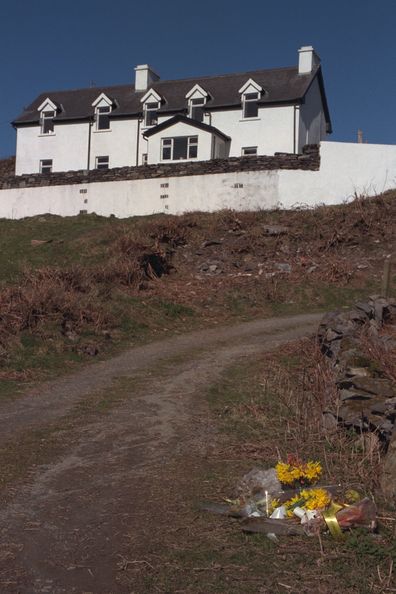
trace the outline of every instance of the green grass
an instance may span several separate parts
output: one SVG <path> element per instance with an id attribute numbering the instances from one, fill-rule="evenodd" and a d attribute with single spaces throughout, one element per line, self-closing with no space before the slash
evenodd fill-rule
<path id="1" fill-rule="evenodd" d="M 59 217 L 50 214 L 16 221 L 0 219 L 0 283 L 15 281 L 20 273 L 25 267 L 36 268 L 49 265 L 65 266 L 80 263 L 89 264 L 99 261 L 105 250 L 106 244 L 97 239 L 103 232 L 109 230 L 117 223 L 114 219 L 110 219 L 93 215 L 82 215 L 74 217 Z M 31 240 L 43 240 L 52 242 L 33 247 L 31 244 Z"/>

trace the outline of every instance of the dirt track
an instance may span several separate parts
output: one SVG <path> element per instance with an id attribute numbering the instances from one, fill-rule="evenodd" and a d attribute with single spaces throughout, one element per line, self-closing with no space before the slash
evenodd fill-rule
<path id="1" fill-rule="evenodd" d="M 29 476 L 19 488 L 7 493 L 7 503 L 0 511 L 1 530 L 0 551 L 0 591 L 5 593 L 34 594 L 108 594 L 149 592 L 150 590 L 136 590 L 119 579 L 119 572 L 126 569 L 128 564 L 144 563 L 144 552 L 150 548 L 150 534 L 161 519 L 161 529 L 170 530 L 163 517 L 163 500 L 177 491 L 177 484 L 164 478 L 174 456 L 186 455 L 186 465 L 192 453 L 201 459 L 210 455 L 211 444 L 215 438 L 202 393 L 231 364 L 315 331 L 321 314 L 308 314 L 287 318 L 255 321 L 231 327 L 200 331 L 133 349 L 108 361 L 97 363 L 61 380 L 44 385 L 14 402 L 3 403 L 0 409 L 2 424 L 0 446 L 22 434 L 60 421 L 93 392 L 100 390 L 117 390 L 117 378 L 124 378 L 124 389 L 131 381 L 129 393 L 105 416 L 98 414 L 86 424 L 65 432 L 63 453 L 49 463 L 30 470 Z"/>

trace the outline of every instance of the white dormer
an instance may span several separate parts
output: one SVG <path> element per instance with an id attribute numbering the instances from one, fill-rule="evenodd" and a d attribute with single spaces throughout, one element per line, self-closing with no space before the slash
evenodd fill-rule
<path id="1" fill-rule="evenodd" d="M 47 97 L 41 104 L 38 108 L 40 115 L 40 133 L 47 135 L 54 134 L 54 119 L 56 116 L 58 110 L 58 106 L 49 98 Z"/>
<path id="2" fill-rule="evenodd" d="M 113 106 L 113 102 L 105 93 L 101 93 L 97 98 L 92 104 L 95 110 L 96 130 L 99 131 L 110 130 L 110 121 L 109 116 L 112 110 Z"/>
<path id="3" fill-rule="evenodd" d="M 143 104 L 144 124 L 145 127 L 149 127 L 157 125 L 158 121 L 158 111 L 161 107 L 161 103 L 162 97 L 153 89 L 151 89 L 142 97 L 141 102 Z"/>
<path id="4" fill-rule="evenodd" d="M 188 101 L 188 113 L 191 118 L 197 121 L 203 122 L 204 112 L 204 107 L 208 99 L 208 93 L 197 83 L 186 95 L 185 97 Z"/>
<path id="5" fill-rule="evenodd" d="M 258 117 L 258 102 L 262 95 L 263 89 L 257 82 L 250 78 L 249 78 L 243 86 L 238 91 L 241 95 L 242 111 L 242 115 L 243 119 L 249 119 Z"/>

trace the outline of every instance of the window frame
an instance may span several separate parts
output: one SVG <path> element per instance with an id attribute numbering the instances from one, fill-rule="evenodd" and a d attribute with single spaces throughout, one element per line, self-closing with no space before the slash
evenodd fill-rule
<path id="1" fill-rule="evenodd" d="M 160 101 L 147 101 L 144 105 L 144 127 L 148 128 L 149 127 L 153 127 L 157 125 L 158 125 L 158 112 L 160 108 Z M 154 119 L 155 117 L 155 119 L 154 123 L 150 122 L 149 124 L 148 121 L 148 115 L 155 113 Z"/>
<path id="2" fill-rule="evenodd" d="M 111 105 L 98 105 L 95 110 L 96 120 L 96 131 L 102 132 L 111 130 L 110 116 L 112 109 Z M 106 126 L 102 126 L 101 123 L 104 120 L 107 124 Z"/>
<path id="3" fill-rule="evenodd" d="M 253 156 L 257 156 L 257 152 L 258 148 L 257 146 L 249 146 L 247 147 L 242 147 L 241 150 L 241 156 L 247 156 L 245 157 Z M 251 151 L 253 150 L 256 152 L 245 152 L 247 151 Z"/>
<path id="4" fill-rule="evenodd" d="M 106 170 L 110 168 L 109 165 L 109 157 L 110 156 L 106 155 L 95 156 L 95 169 L 98 170 Z M 101 160 L 107 160 L 100 163 L 99 161 Z"/>
<path id="5" fill-rule="evenodd" d="M 197 134 L 193 136 L 187 136 L 167 137 L 161 138 L 161 143 L 160 147 L 161 153 L 160 155 L 161 161 L 170 161 L 174 162 L 183 161 L 194 160 L 198 158 L 198 147 L 199 139 Z M 179 159 L 174 159 L 175 139 L 186 139 L 186 156 Z M 164 155 L 164 149 L 169 152 L 170 156 L 165 158 Z M 191 155 L 195 152 L 195 156 Z"/>
<path id="6" fill-rule="evenodd" d="M 189 100 L 189 117 L 195 121 L 202 122 L 203 122 L 204 118 L 204 107 L 206 104 L 206 98 L 202 96 L 203 97 L 191 97 Z M 194 117 L 194 108 L 201 108 L 201 118 Z M 196 103 L 199 101 L 201 103 Z"/>
<path id="7" fill-rule="evenodd" d="M 40 134 L 46 136 L 55 134 L 54 128 L 55 124 L 54 123 L 54 119 L 56 116 L 56 111 L 54 110 L 47 110 L 43 109 L 40 114 Z M 50 127 L 47 131 L 45 130 L 47 122 L 51 122 Z"/>
<path id="8" fill-rule="evenodd" d="M 40 166 L 39 168 L 40 174 L 47 174 L 52 173 L 53 169 L 53 159 L 40 159 Z"/>
<path id="9" fill-rule="evenodd" d="M 260 98 L 260 91 L 255 91 L 253 92 L 245 92 L 242 96 L 242 119 L 257 119 L 259 116 L 259 107 L 258 102 Z M 257 111 L 254 115 L 246 115 L 246 111 L 249 105 L 255 104 Z"/>

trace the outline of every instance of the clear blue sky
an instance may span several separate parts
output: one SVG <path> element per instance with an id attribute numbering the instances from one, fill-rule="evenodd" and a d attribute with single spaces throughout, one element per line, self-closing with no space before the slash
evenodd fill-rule
<path id="1" fill-rule="evenodd" d="M 361 128 L 368 142 L 396 143 L 396 0 L 283 0 L 279 2 L 272 0 L 202 0 L 191 2 L 176 0 L 70 0 L 61 3 L 42 0 L 13 0 L 0 9 L 0 158 L 15 153 L 15 132 L 8 123 L 42 91 L 86 87 L 93 81 L 97 86 L 133 82 L 135 64 L 150 63 L 163 79 L 167 79 L 235 72 L 297 64 L 297 48 L 303 45 L 313 45 L 321 57 L 334 132 L 331 138 L 335 140 L 355 141 L 357 128 Z"/>

